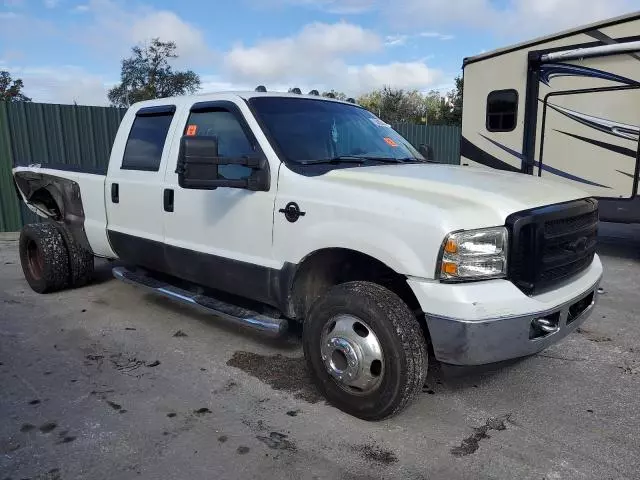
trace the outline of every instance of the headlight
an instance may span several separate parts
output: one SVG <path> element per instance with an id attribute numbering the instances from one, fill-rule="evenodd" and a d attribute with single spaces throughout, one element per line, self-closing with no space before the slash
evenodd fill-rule
<path id="1" fill-rule="evenodd" d="M 507 272 L 507 260 L 508 232 L 505 227 L 495 227 L 491 228 L 452 233 L 447 236 L 443 244 L 438 271 L 440 279 L 444 281 L 454 281 L 475 280 L 505 277 Z"/>

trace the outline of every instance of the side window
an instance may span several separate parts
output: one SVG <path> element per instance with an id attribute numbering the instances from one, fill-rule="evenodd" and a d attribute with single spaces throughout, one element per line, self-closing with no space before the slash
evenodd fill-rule
<path id="1" fill-rule="evenodd" d="M 489 93 L 487 100 L 486 123 L 486 130 L 493 132 L 507 132 L 515 129 L 517 122 L 518 94 L 516 90 L 499 90 Z"/>
<path id="2" fill-rule="evenodd" d="M 158 171 L 166 138 L 173 116 L 173 111 L 163 111 L 159 113 L 145 114 L 138 114 L 133 123 L 126 145 L 121 168 L 131 170 Z"/>
<path id="3" fill-rule="evenodd" d="M 222 157 L 231 157 L 235 158 L 254 154 L 255 150 L 235 115 L 227 110 L 218 109 L 210 111 L 197 111 L 191 113 L 186 127 L 185 134 L 199 136 L 216 136 L 218 140 L 218 155 Z M 240 165 L 219 165 L 218 174 L 227 179 L 233 180 L 248 178 L 252 172 L 250 168 Z"/>

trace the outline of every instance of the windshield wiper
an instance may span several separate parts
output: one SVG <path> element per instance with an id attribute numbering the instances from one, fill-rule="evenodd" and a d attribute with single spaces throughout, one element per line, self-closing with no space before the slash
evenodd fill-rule
<path id="1" fill-rule="evenodd" d="M 331 158 L 321 159 L 303 160 L 298 162 L 299 164 L 304 165 L 329 164 L 352 163 L 363 164 L 367 159 L 362 157 L 356 156 L 338 156 Z"/>
<path id="2" fill-rule="evenodd" d="M 331 164 L 350 163 L 363 164 L 367 162 L 374 162 L 372 161 L 387 163 L 404 163 L 423 162 L 420 159 L 412 157 L 401 158 L 389 157 L 363 156 L 344 155 L 342 156 L 338 156 L 331 158 L 321 159 L 303 160 L 298 162 L 299 164 L 304 165 Z"/>

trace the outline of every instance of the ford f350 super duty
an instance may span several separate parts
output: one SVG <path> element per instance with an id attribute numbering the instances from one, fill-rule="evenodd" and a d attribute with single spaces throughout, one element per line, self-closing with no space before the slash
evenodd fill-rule
<path id="1" fill-rule="evenodd" d="M 400 411 L 421 389 L 426 377 L 429 348 L 438 361 L 461 365 L 485 364 L 533 354 L 556 342 L 583 323 L 593 308 L 603 267 L 595 252 L 598 220 L 597 201 L 571 186 L 518 174 L 428 163 L 422 154 L 384 122 L 356 104 L 313 96 L 252 92 L 159 99 L 135 104 L 126 112 L 115 140 L 106 175 L 47 168 L 37 165 L 13 168 L 17 192 L 32 210 L 51 221 L 24 226 L 19 241 L 24 276 L 35 291 L 43 293 L 82 285 L 90 281 L 94 256 L 120 260 L 113 273 L 118 278 L 275 336 L 284 332 L 289 322 L 301 322 L 306 363 L 322 393 L 338 408 L 367 420 L 381 419 Z"/>

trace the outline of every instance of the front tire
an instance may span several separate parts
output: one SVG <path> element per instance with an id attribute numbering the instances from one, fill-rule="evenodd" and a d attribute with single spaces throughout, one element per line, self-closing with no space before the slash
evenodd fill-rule
<path id="1" fill-rule="evenodd" d="M 68 285 L 69 273 L 69 255 L 62 236 L 57 227 L 51 223 L 27 224 L 22 229 L 19 241 L 19 248 L 21 263 L 25 278 L 33 290 L 39 293 L 48 293 L 61 290 Z"/>
<path id="2" fill-rule="evenodd" d="M 316 302 L 304 324 L 303 337 L 304 352 L 308 367 L 318 386 L 329 402 L 347 413 L 366 420 L 379 420 L 396 414 L 408 405 L 421 391 L 427 375 L 428 358 L 425 340 L 419 323 L 407 306 L 397 295 L 385 288 L 376 284 L 359 281 L 336 285 L 322 298 Z"/>

